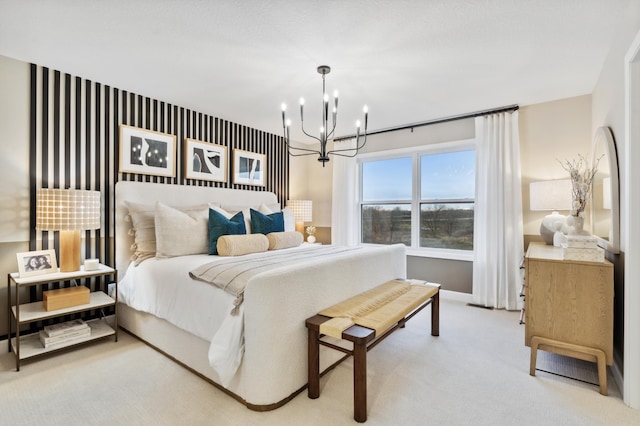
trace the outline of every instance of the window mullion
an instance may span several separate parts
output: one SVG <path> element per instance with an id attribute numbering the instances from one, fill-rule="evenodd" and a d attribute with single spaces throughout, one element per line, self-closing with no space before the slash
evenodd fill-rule
<path id="1" fill-rule="evenodd" d="M 411 211 L 412 209 L 411 220 L 411 247 L 416 248 L 420 247 L 420 200 L 421 190 L 420 186 L 421 182 L 420 171 L 420 156 L 417 152 L 413 154 L 412 171 L 412 204 Z"/>

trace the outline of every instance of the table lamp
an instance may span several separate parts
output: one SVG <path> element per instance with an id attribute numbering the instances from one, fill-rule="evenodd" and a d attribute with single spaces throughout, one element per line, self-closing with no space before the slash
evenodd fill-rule
<path id="1" fill-rule="evenodd" d="M 80 269 L 80 231 L 84 230 L 99 229 L 101 225 L 100 220 L 100 192 L 96 191 L 65 189 L 51 189 L 43 188 L 36 191 L 36 230 L 60 231 L 59 258 L 61 272 L 72 272 Z"/>
<path id="2" fill-rule="evenodd" d="M 566 216 L 560 215 L 558 211 L 563 210 L 569 211 L 572 207 L 572 184 L 570 179 L 563 179 L 535 182 L 530 182 L 530 210 L 535 211 L 552 211 L 552 213 L 543 218 L 540 228 L 540 233 L 546 244 L 552 245 L 555 232 L 560 231 L 566 220 Z"/>
<path id="3" fill-rule="evenodd" d="M 301 232 L 304 236 L 304 222 L 308 222 L 312 221 L 312 200 L 288 200 L 287 205 L 292 211 L 295 219 L 296 225 L 296 231 Z M 313 238 L 315 242 L 315 237 L 313 237 Z"/>

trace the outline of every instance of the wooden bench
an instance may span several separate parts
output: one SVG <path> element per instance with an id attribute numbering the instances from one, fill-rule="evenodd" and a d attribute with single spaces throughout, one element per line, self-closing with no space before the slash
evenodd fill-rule
<path id="1" fill-rule="evenodd" d="M 439 293 L 440 285 L 416 280 L 393 280 L 322 311 L 318 314 L 306 320 L 306 326 L 308 330 L 308 398 L 317 399 L 320 394 L 320 345 L 340 351 L 354 357 L 354 419 L 358 422 L 365 422 L 367 418 L 367 384 L 366 353 L 396 330 L 404 327 L 405 323 L 428 305 L 432 304 L 431 317 L 431 336 L 439 336 Z M 349 350 L 321 339 L 326 335 L 353 342 L 353 349 Z M 406 290 L 408 284 L 410 289 Z"/>

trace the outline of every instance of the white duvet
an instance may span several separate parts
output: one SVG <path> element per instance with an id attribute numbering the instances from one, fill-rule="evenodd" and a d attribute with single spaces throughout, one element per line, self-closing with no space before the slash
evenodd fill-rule
<path id="1" fill-rule="evenodd" d="M 211 343 L 208 355 L 209 363 L 219 377 L 223 386 L 227 386 L 235 374 L 242 360 L 244 352 L 244 338 L 243 334 L 244 310 L 241 305 L 239 315 L 230 315 L 235 297 L 213 285 L 189 278 L 189 271 L 221 257 L 201 254 L 162 259 L 153 258 L 146 260 L 137 266 L 130 264 L 125 276 L 118 286 L 118 300 L 139 311 L 145 312 L 166 320 L 172 324 Z"/>

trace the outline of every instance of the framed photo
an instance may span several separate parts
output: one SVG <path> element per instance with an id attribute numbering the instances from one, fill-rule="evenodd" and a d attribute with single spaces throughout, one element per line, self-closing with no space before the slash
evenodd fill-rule
<path id="1" fill-rule="evenodd" d="M 17 257 L 19 276 L 21 278 L 58 272 L 58 267 L 55 252 L 55 250 L 51 249 L 49 250 L 34 251 L 19 253 L 17 253 Z"/>
<path id="2" fill-rule="evenodd" d="M 266 166 L 266 155 L 246 151 L 234 149 L 233 172 L 233 184 L 240 184 L 260 186 L 265 186 Z"/>
<path id="3" fill-rule="evenodd" d="M 198 179 L 212 181 L 226 182 L 227 178 L 227 149 L 223 146 L 187 138 L 185 140 L 185 178 L 190 179 Z"/>
<path id="4" fill-rule="evenodd" d="M 175 177 L 176 137 L 173 135 L 142 129 L 120 124 L 120 172 L 162 176 L 171 177 Z"/>

